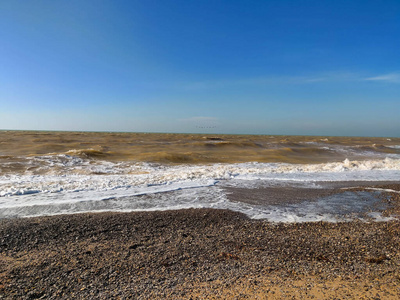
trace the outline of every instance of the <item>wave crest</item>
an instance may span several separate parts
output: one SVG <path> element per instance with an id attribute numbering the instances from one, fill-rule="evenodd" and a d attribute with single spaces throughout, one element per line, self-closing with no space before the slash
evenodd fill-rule
<path id="1" fill-rule="evenodd" d="M 94 148 L 91 148 L 87 149 L 74 149 L 70 150 L 65 153 L 67 155 L 76 156 L 86 158 L 92 158 L 103 157 L 109 155 L 109 153 L 105 152 L 101 151 L 103 150 L 92 149 Z"/>

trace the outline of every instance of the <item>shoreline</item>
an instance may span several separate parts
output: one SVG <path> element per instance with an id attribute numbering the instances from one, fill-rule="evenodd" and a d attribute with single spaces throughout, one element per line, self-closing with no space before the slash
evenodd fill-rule
<path id="1" fill-rule="evenodd" d="M 240 213 L 227 210 L 203 209 L 186 209 L 166 211 L 119 213 L 115 212 L 79 214 L 0 220 L 0 294 L 3 299 L 89 299 L 129 298 L 140 299 L 220 299 L 228 298 L 249 299 L 336 299 L 340 298 L 389 299 L 398 299 L 400 295 L 400 219 L 383 222 L 367 222 L 356 220 L 351 222 L 271 223 L 261 220 L 252 220 Z M 385 193 L 385 199 L 393 205 L 386 213 L 399 214 L 400 193 Z M 396 190 L 400 190 L 399 185 L 392 185 Z"/>
<path id="2" fill-rule="evenodd" d="M 316 181 L 314 187 L 300 184 L 289 186 L 281 184 L 251 187 L 242 187 L 220 186 L 230 203 L 248 204 L 257 207 L 265 207 L 265 212 L 272 211 L 290 211 L 296 219 L 288 220 L 271 217 L 274 213 L 264 218 L 249 214 L 250 219 L 259 219 L 271 222 L 313 222 L 324 221 L 339 222 L 347 220 L 368 218 L 369 213 L 377 213 L 377 220 L 381 217 L 378 215 L 390 206 L 390 202 L 379 200 L 385 198 L 386 192 L 391 190 L 400 192 L 400 181 L 337 181 L 333 182 L 321 181 Z M 61 215 L 94 213 L 115 212 L 133 212 L 174 210 L 178 208 L 161 207 L 160 209 L 153 207 L 149 209 L 123 209 L 119 210 L 110 204 L 106 204 L 97 208 L 90 207 L 86 208 L 78 203 L 65 203 L 62 209 L 55 207 L 50 209 L 36 205 L 32 206 L 33 211 L 24 211 L 24 207 L 13 207 L 5 208 L 6 215 L 0 211 L 0 220 L 41 217 Z M 331 201 L 330 205 L 335 204 L 338 210 L 333 209 L 313 211 L 315 216 L 308 219 L 295 215 L 296 207 L 303 210 L 326 200 Z M 353 207 L 349 207 L 347 213 L 339 211 L 341 204 L 331 200 L 331 196 L 339 197 L 345 193 L 354 193 L 354 199 L 347 199 L 355 201 Z M 181 189 L 158 193 L 151 193 L 133 196 L 133 200 L 140 197 L 142 202 L 151 201 L 154 195 L 161 194 L 170 199 L 180 196 Z M 247 212 L 236 207 L 220 207 L 216 209 L 228 209 L 245 213 Z M 359 192 L 370 193 L 371 196 L 355 196 Z M 123 196 L 118 199 L 130 201 L 131 196 Z M 357 204 L 362 205 L 362 209 L 356 209 Z M 192 207 L 189 205 L 180 209 L 187 209 Z M 371 195 L 379 192 L 381 195 Z M 85 199 L 82 203 L 91 201 Z M 371 203 L 361 203 L 369 200 Z M 29 209 L 30 205 L 25 207 Z"/>

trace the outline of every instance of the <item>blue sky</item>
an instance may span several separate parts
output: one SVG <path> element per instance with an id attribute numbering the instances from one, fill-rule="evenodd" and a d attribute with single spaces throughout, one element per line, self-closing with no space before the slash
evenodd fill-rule
<path id="1" fill-rule="evenodd" d="M 400 136 L 400 1 L 299 1 L 217 1 L 182 1 L 178 0 L 106 1 L 20 1 L 0 1 L 0 129 L 61 130 L 229 133 L 320 135 Z"/>

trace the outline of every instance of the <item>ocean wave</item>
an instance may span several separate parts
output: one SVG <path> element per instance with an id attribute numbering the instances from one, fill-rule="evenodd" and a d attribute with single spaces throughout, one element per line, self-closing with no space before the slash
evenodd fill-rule
<path id="1" fill-rule="evenodd" d="M 94 158 L 103 157 L 109 155 L 109 153 L 96 149 L 91 148 L 87 149 L 74 149 L 70 150 L 65 153 L 67 155 L 82 157 L 87 158 Z"/>
<path id="2" fill-rule="evenodd" d="M 388 158 L 377 160 L 359 161 L 347 159 L 341 162 L 314 164 L 263 163 L 215 164 L 201 165 L 185 164 L 175 165 L 142 163 L 128 164 L 123 162 L 115 163 L 106 161 L 85 159 L 61 155 L 59 156 L 46 156 L 39 158 L 61 165 L 59 173 L 29 174 L 9 174 L 0 176 L 0 218 L 32 216 L 84 212 L 176 209 L 194 207 L 208 207 L 232 209 L 243 212 L 253 218 L 260 218 L 281 222 L 315 221 L 322 220 L 335 221 L 336 217 L 329 213 L 315 214 L 313 204 L 306 204 L 294 207 L 272 207 L 252 205 L 241 202 L 229 201 L 223 187 L 256 188 L 264 185 L 271 186 L 300 186 L 316 188 L 321 182 L 354 181 L 394 181 L 400 179 L 400 160 Z M 326 206 L 332 206 L 329 198 Z M 52 170 L 57 169 L 53 164 Z M 96 169 L 102 172 L 95 173 Z M 333 203 L 340 201 L 336 199 Z M 68 169 L 69 173 L 64 172 Z"/>
<path id="3" fill-rule="evenodd" d="M 398 150 L 400 150 L 400 145 L 390 145 L 392 146 L 387 146 L 385 147 L 392 148 Z"/>
<path id="4" fill-rule="evenodd" d="M 348 180 L 353 177 L 359 180 L 387 180 L 393 177 L 393 173 L 388 173 L 391 177 L 385 177 L 385 172 L 393 171 L 400 176 L 400 160 L 388 158 L 381 160 L 355 161 L 347 159 L 341 162 L 332 163 L 312 164 L 264 163 L 221 164 L 199 165 L 180 165 L 174 166 L 158 164 L 138 163 L 132 164 L 105 162 L 98 162 L 93 165 L 84 160 L 78 160 L 61 156 L 56 163 L 52 160 L 53 164 L 61 163 L 61 172 L 54 172 L 54 165 L 49 169 L 53 171 L 41 174 L 7 175 L 0 176 L 0 196 L 24 195 L 34 193 L 48 193 L 90 191 L 106 191 L 118 189 L 128 189 L 135 187 L 167 185 L 208 180 L 253 179 L 267 179 L 271 180 L 278 178 L 282 180 L 335 180 L 339 179 Z M 69 168 L 69 173 L 65 172 Z"/>

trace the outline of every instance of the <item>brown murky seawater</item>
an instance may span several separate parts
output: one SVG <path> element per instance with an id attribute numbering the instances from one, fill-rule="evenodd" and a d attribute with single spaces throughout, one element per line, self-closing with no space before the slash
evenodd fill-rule
<path id="1" fill-rule="evenodd" d="M 93 132 L 50 132 L 28 131 L 0 131 L 0 158 L 16 159 L 18 157 L 35 156 L 51 154 L 64 154 L 113 161 L 141 161 L 165 163 L 188 163 L 192 164 L 205 163 L 212 163 L 263 162 L 314 163 L 340 161 L 344 159 L 358 159 L 362 153 L 363 159 L 372 158 L 379 154 L 399 154 L 400 138 L 352 137 L 293 136 L 245 135 L 218 135 L 184 134 Z"/>
<path id="2" fill-rule="evenodd" d="M 274 221 L 309 220 L 332 220 L 331 215 L 358 213 L 359 208 L 379 200 L 374 194 L 341 193 L 339 198 L 332 191 L 342 187 L 360 186 L 360 182 L 398 182 L 400 166 L 400 138 L 321 137 L 309 136 L 221 135 L 136 133 L 0 131 L 0 218 L 20 217 L 96 211 L 121 211 L 199 207 L 210 207 L 237 210 L 256 218 L 267 218 Z M 300 188 L 303 196 L 298 196 Z"/>

